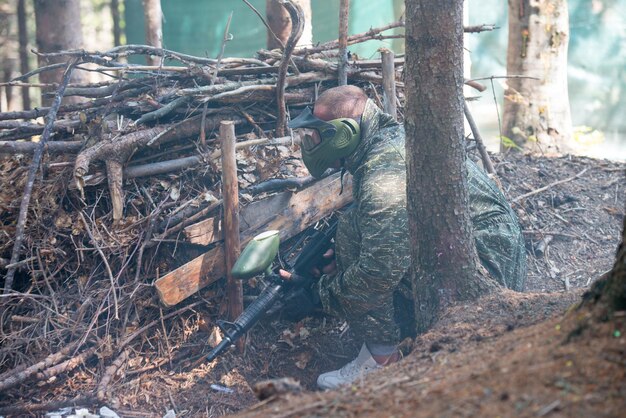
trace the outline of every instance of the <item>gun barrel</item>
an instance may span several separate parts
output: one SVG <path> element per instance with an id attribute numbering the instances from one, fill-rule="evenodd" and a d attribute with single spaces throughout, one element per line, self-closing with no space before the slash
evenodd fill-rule
<path id="1" fill-rule="evenodd" d="M 226 336 L 217 346 L 210 351 L 206 358 L 210 362 L 214 360 L 217 357 L 231 345 L 232 345 L 232 342 L 228 336 Z"/>
<path id="2" fill-rule="evenodd" d="M 258 321 L 280 296 L 283 288 L 282 284 L 278 283 L 274 283 L 267 286 L 255 300 L 252 304 L 250 304 L 234 322 L 230 324 L 232 328 L 226 332 L 224 338 L 207 356 L 207 360 L 211 361 L 221 354 L 227 348 L 233 344 L 258 322 Z"/>

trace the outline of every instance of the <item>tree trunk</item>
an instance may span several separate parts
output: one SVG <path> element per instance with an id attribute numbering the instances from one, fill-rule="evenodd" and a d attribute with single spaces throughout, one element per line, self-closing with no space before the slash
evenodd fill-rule
<path id="1" fill-rule="evenodd" d="M 35 0 L 36 38 L 37 47 L 40 52 L 56 52 L 61 50 L 78 49 L 83 47 L 83 39 L 81 25 L 80 0 Z M 61 68 L 57 70 L 43 72 L 38 76 L 41 83 L 60 83 L 65 68 Z M 66 62 L 64 57 L 46 59 L 39 58 L 39 67 L 60 62 Z M 49 106 L 53 97 L 43 94 L 57 89 L 42 89 L 42 106 Z M 71 82 L 78 83 L 86 82 L 86 76 L 79 71 L 74 71 Z M 63 100 L 64 104 L 79 102 L 83 100 L 78 97 L 69 97 Z"/>
<path id="2" fill-rule="evenodd" d="M 291 32 L 291 22 L 289 14 L 285 8 L 276 0 L 266 0 L 266 14 L 268 23 L 272 31 L 280 41 L 282 45 L 276 39 L 268 29 L 267 36 L 267 45 L 268 49 L 282 48 L 286 43 Z M 293 3 L 297 3 L 304 12 L 305 22 L 304 31 L 297 44 L 298 45 L 312 45 L 312 21 L 311 4 L 310 0 L 293 0 Z"/>
<path id="3" fill-rule="evenodd" d="M 508 87 L 504 93 L 503 134 L 504 138 L 501 144 L 501 150 L 514 149 L 526 149 L 537 152 L 563 152 L 568 150 L 567 141 L 571 139 L 572 132 L 567 81 L 567 59 L 569 35 L 568 5 L 566 0 L 509 0 L 509 30 L 507 60 L 507 75 L 524 76 L 507 80 Z"/>
<path id="4" fill-rule="evenodd" d="M 161 0 L 143 0 L 144 13 L 145 17 L 145 32 L 146 44 L 154 47 L 161 48 L 162 46 L 162 39 L 163 35 L 162 30 L 162 17 Z M 156 56 L 147 56 L 147 61 L 148 65 L 160 65 L 160 58 Z"/>
<path id="5" fill-rule="evenodd" d="M 111 0 L 110 4 L 111 10 L 111 14 L 113 26 L 113 30 L 114 46 L 121 46 L 122 31 L 121 27 L 120 4 L 120 0 Z"/>
<path id="6" fill-rule="evenodd" d="M 439 309 L 453 301 L 473 299 L 492 290 L 494 285 L 481 273 L 471 229 L 468 201 L 468 188 L 465 158 L 463 112 L 463 0 L 423 1 L 411 0 L 406 2 L 406 70 L 405 83 L 407 100 L 405 117 L 407 168 L 407 206 L 411 239 L 412 279 L 416 308 L 417 332 L 423 332 L 433 323 Z"/>
<path id="7" fill-rule="evenodd" d="M 612 317 L 614 311 L 626 311 L 626 215 L 623 221 L 622 239 L 617 252 L 615 263 L 611 271 L 595 282 L 590 291 L 585 294 L 583 298 L 586 304 L 591 303 L 595 305 L 594 309 L 596 317 L 604 320 Z"/>
<path id="8" fill-rule="evenodd" d="M 25 0 L 18 0 L 17 10 L 18 30 L 19 50 L 20 68 L 21 74 L 27 74 L 30 70 L 28 48 L 28 36 L 26 20 L 26 9 Z M 27 87 L 22 87 L 21 91 L 22 95 L 22 101 L 23 109 L 26 110 L 31 108 L 30 94 L 30 89 Z"/>
<path id="9" fill-rule="evenodd" d="M 0 2 L 0 82 L 4 83 L 8 82 L 12 79 L 14 70 L 16 63 L 16 57 L 15 52 L 17 48 L 15 41 L 13 22 L 15 10 L 11 5 Z M 15 106 L 13 85 L 0 85 L 0 111 L 12 111 L 17 110 Z"/>

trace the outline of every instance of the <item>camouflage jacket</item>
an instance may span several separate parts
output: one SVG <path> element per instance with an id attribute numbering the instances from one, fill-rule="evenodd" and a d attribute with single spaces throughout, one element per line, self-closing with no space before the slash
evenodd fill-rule
<path id="1" fill-rule="evenodd" d="M 363 316 L 376 310 L 393 310 L 393 293 L 407 273 L 410 263 L 410 249 L 406 197 L 405 137 L 404 127 L 382 111 L 369 99 L 361 120 L 361 143 L 355 152 L 345 160 L 345 167 L 353 175 L 353 187 L 354 207 L 343 221 L 349 233 L 338 232 L 336 253 L 338 270 L 335 275 L 322 277 L 318 283 L 318 288 L 325 312 L 350 320 L 362 321 Z M 501 192 L 479 167 L 467 160 L 470 209 L 479 256 L 492 275 L 516 275 L 525 277 L 525 253 L 517 220 Z M 496 265 L 502 257 L 500 250 L 510 252 L 508 248 L 500 248 L 503 240 L 524 254 L 506 262 L 505 270 L 509 264 L 524 265 L 518 268 L 514 266 L 514 274 L 507 270 L 499 273 L 497 264 L 492 270 L 483 258 L 496 258 Z M 497 231 L 497 239 L 493 240 L 490 234 L 483 236 L 480 231 L 492 229 L 494 224 L 503 224 L 505 231 Z M 494 277 L 502 284 L 520 291 L 520 284 L 510 286 L 504 278 Z"/>

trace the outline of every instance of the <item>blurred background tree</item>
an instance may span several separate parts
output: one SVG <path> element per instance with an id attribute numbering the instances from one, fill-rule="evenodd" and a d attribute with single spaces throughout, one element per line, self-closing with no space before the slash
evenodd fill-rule
<path id="1" fill-rule="evenodd" d="M 568 85 L 574 141 L 583 146 L 602 143 L 603 156 L 626 158 L 626 142 L 623 138 L 626 131 L 626 120 L 621 115 L 621 109 L 626 108 L 626 71 L 626 4 L 623 0 L 569 0 L 570 28 L 568 71 Z M 163 47 L 199 56 L 214 57 L 218 55 L 228 16 L 234 12 L 230 29 L 233 39 L 226 47 L 225 57 L 253 56 L 255 51 L 266 47 L 266 29 L 252 10 L 242 0 L 185 0 L 184 7 L 177 0 L 161 0 L 163 15 Z M 84 0 L 80 2 L 84 48 L 90 50 L 106 50 L 120 43 L 145 43 L 143 0 Z M 508 20 L 508 4 L 498 0 L 466 0 L 469 11 L 468 25 L 491 23 L 498 25 L 498 31 L 467 35 L 466 47 L 470 52 L 472 78 L 506 75 Z M 472 104 L 472 111 L 491 150 L 498 150 L 502 117 L 504 88 L 507 84 L 503 78 L 484 82 L 490 89 Z M 0 81 L 7 81 L 21 73 L 19 62 L 17 11 L 18 0 L 0 0 Z M 363 33 L 371 27 L 381 26 L 399 19 L 404 11 L 404 0 L 389 0 L 372 2 L 368 0 L 351 0 L 349 34 Z M 313 43 L 323 42 L 337 38 L 340 0 L 311 1 Z M 404 39 L 369 42 L 349 47 L 351 53 L 361 58 L 378 58 L 378 48 L 385 47 L 400 55 L 404 53 Z M 19 99 L 19 89 L 0 85 L 0 107 L 3 111 L 21 109 L 23 101 Z M 35 46 L 34 0 L 22 0 L 26 11 L 26 24 L 29 50 Z M 260 13 L 265 14 L 266 0 L 248 0 Z M 29 54 L 30 69 L 36 66 L 35 55 Z M 390 33 L 401 34 L 404 30 L 396 29 Z M 31 88 L 32 100 L 36 96 Z"/>

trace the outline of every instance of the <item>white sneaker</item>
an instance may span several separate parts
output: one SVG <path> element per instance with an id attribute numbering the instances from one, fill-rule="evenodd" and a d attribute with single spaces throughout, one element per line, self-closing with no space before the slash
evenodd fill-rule
<path id="1" fill-rule="evenodd" d="M 320 389 L 335 389 L 343 385 L 349 384 L 371 372 L 382 368 L 383 366 L 378 364 L 374 359 L 364 342 L 357 358 L 347 364 L 340 369 L 321 374 L 317 380 L 317 384 Z"/>

